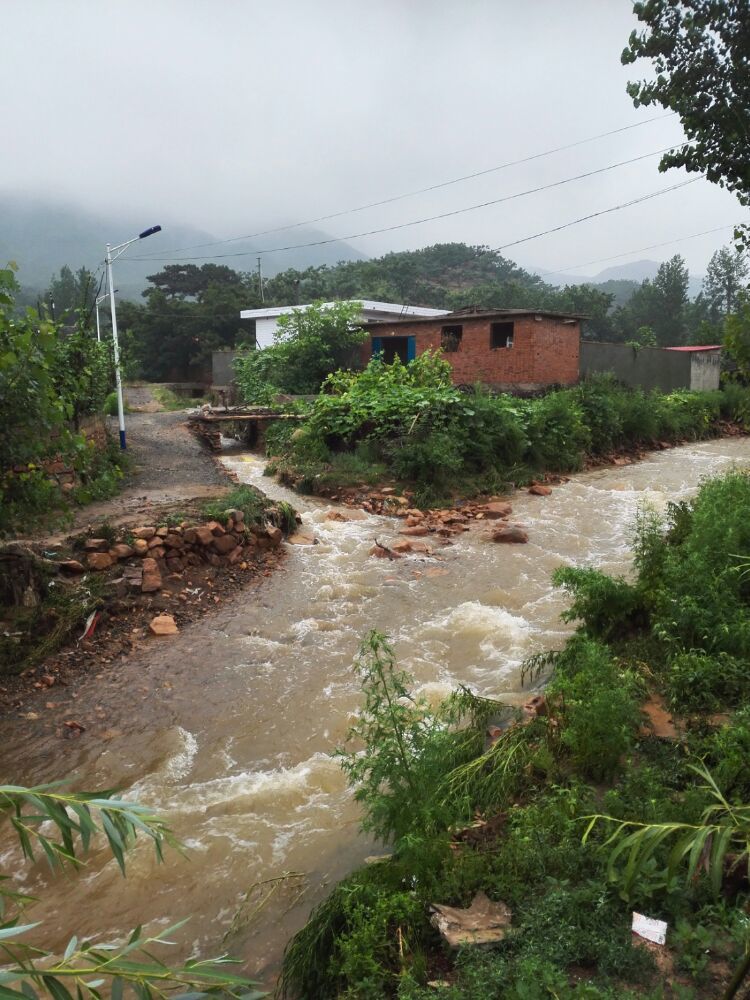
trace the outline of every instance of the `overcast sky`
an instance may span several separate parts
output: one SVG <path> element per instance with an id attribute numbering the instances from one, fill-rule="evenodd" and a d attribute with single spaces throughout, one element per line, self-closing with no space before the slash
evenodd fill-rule
<path id="1" fill-rule="evenodd" d="M 634 109 L 624 90 L 628 78 L 647 73 L 646 65 L 623 68 L 618 57 L 636 23 L 627 0 L 150 0 L 1 0 L 4 42 L 0 76 L 4 98 L 0 190 L 65 199 L 91 212 L 128 210 L 165 225 L 161 248 L 167 247 L 169 221 L 195 225 L 224 239 L 356 207 L 663 115 L 662 109 Z M 703 271 L 711 252 L 728 241 L 731 230 L 644 252 L 639 249 L 747 218 L 733 196 L 702 180 L 683 189 L 502 252 L 522 264 L 563 271 L 583 263 L 581 275 L 642 256 L 662 260 L 679 251 L 694 271 Z M 687 176 L 677 171 L 659 175 L 655 157 L 514 201 L 350 242 L 369 256 L 453 240 L 496 247 L 675 184 Z M 525 164 L 391 204 L 318 224 L 341 238 L 496 199 L 660 149 L 681 139 L 677 119 L 667 118 Z M 244 270 L 254 261 L 241 258 L 224 261 Z M 640 251 L 621 260 L 598 261 L 631 250 Z"/>

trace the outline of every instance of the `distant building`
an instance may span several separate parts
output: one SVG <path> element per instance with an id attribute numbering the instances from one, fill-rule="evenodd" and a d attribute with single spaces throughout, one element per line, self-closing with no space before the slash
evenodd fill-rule
<path id="1" fill-rule="evenodd" d="M 453 366 L 453 383 L 470 385 L 481 383 L 497 389 L 532 391 L 552 385 L 577 383 L 579 375 L 580 322 L 583 316 L 544 310 L 507 309 L 503 310 L 462 310 L 443 314 L 439 317 L 405 318 L 365 324 L 370 339 L 363 347 L 363 362 L 375 353 L 382 353 L 388 363 L 397 356 L 406 363 L 426 350 L 442 348 L 445 360 Z"/>
<path id="2" fill-rule="evenodd" d="M 278 327 L 278 321 L 281 316 L 296 310 L 307 310 L 311 304 L 242 310 L 239 317 L 243 320 L 254 321 L 256 346 L 260 348 L 271 346 L 274 342 L 274 335 Z M 429 308 L 368 300 L 352 299 L 351 302 L 360 302 L 362 306 L 361 318 L 363 322 L 378 320 L 398 319 L 406 317 L 436 317 L 445 315 L 445 311 Z M 321 304 L 329 308 L 337 304 L 333 301 Z"/>

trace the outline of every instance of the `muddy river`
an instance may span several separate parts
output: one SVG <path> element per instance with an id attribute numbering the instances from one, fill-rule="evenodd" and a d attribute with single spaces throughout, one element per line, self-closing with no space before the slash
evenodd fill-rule
<path id="1" fill-rule="evenodd" d="M 45 940 L 57 948 L 71 932 L 118 937 L 138 923 L 157 925 L 190 916 L 175 952 L 210 954 L 226 949 L 246 959 L 248 970 L 270 983 L 285 943 L 329 886 L 374 850 L 357 830 L 357 810 L 330 752 L 342 738 L 360 701 L 351 665 L 361 637 L 374 626 L 391 635 L 400 661 L 428 697 L 439 698 L 459 682 L 513 704 L 522 700 L 518 666 L 528 654 L 563 644 L 567 628 L 558 620 L 565 599 L 549 585 L 553 569 L 563 563 L 591 564 L 615 573 L 628 571 L 630 533 L 638 505 L 647 502 L 657 508 L 690 495 L 704 476 L 750 460 L 750 439 L 725 439 L 653 454 L 640 464 L 580 474 L 544 499 L 521 493 L 514 497 L 514 519 L 529 528 L 529 544 L 505 547 L 487 542 L 481 522 L 430 558 L 415 555 L 390 563 L 367 555 L 376 535 L 382 541 L 395 538 L 399 522 L 373 517 L 345 523 L 324 519 L 332 505 L 302 498 L 262 477 L 262 459 L 238 452 L 224 459 L 240 478 L 296 505 L 320 544 L 293 548 L 281 570 L 172 639 L 158 641 L 114 669 L 114 679 L 85 679 L 77 696 L 96 700 L 103 729 L 64 743 L 47 731 L 20 736 L 12 718 L 1 725 L 5 780 L 28 784 L 71 776 L 79 788 L 119 786 L 163 815 L 187 847 L 187 858 L 170 852 L 165 865 L 156 865 L 147 843 L 132 852 L 126 881 L 103 851 L 94 854 L 83 872 L 58 879 L 39 865 L 31 869 L 18 865 L 16 849 L 6 843 L 0 867 L 17 871 L 20 888 L 44 894 L 32 917 L 45 923 Z M 297 878 L 269 883 L 292 871 Z"/>

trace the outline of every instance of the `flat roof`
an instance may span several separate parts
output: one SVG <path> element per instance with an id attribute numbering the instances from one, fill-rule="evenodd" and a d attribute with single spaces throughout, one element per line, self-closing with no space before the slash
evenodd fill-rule
<path id="1" fill-rule="evenodd" d="M 586 315 L 560 312 L 543 309 L 504 309 L 500 310 L 461 310 L 437 314 L 447 321 L 462 321 L 477 319 L 509 318 L 519 316 L 538 316 L 548 318 L 575 320 L 582 320 L 588 318 Z M 427 318 L 406 318 L 394 320 L 373 320 L 363 325 L 376 327 L 387 324 L 391 325 L 403 323 L 412 323 L 431 322 L 434 316 Z"/>
<path id="2" fill-rule="evenodd" d="M 322 307 L 332 307 L 343 302 L 354 302 L 361 303 L 363 311 L 372 312 L 393 313 L 406 316 L 427 317 L 431 318 L 444 315 L 447 311 L 433 308 L 353 298 L 346 300 L 342 300 L 322 303 Z M 287 314 L 295 310 L 307 310 L 313 303 L 243 310 L 239 313 L 241 319 L 251 319 L 272 318 Z"/>
<path id="3" fill-rule="evenodd" d="M 714 350 L 721 350 L 723 345 L 707 345 L 695 346 L 692 345 L 688 346 L 667 347 L 665 350 L 685 352 L 694 352 Z"/>

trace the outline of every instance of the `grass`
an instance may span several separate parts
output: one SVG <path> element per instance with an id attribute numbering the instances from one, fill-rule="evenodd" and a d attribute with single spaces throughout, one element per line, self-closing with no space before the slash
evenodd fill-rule
<path id="1" fill-rule="evenodd" d="M 180 395 L 168 388 L 163 386 L 152 386 L 151 391 L 153 396 L 160 405 L 167 411 L 178 411 L 198 407 L 209 401 L 205 397 L 196 398 Z"/>

